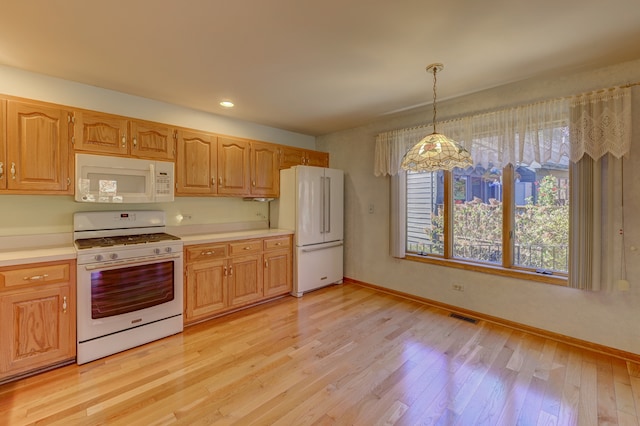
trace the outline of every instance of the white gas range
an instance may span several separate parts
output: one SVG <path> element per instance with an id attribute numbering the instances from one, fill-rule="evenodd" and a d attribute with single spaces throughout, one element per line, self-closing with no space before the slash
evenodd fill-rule
<path id="1" fill-rule="evenodd" d="M 166 233 L 165 215 L 163 211 L 108 211 L 104 212 L 78 212 L 74 214 L 74 238 L 77 256 L 77 363 L 81 364 L 183 331 L 183 242 L 177 237 Z"/>

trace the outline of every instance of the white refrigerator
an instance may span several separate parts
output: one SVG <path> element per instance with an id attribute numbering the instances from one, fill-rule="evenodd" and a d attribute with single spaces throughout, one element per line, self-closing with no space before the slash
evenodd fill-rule
<path id="1" fill-rule="evenodd" d="M 308 166 L 297 166 L 280 171 L 280 198 L 270 203 L 271 211 L 271 227 L 294 230 L 295 234 L 293 285 L 292 295 L 300 297 L 306 292 L 335 283 L 342 283 L 343 277 L 344 174 L 342 170 Z"/>

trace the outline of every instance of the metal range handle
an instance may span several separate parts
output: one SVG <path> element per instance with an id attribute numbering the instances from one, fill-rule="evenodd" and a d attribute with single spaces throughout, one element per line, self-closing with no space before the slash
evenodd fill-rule
<path id="1" fill-rule="evenodd" d="M 120 268 L 124 266 L 128 266 L 141 265 L 147 264 L 151 261 L 160 261 L 164 260 L 177 259 L 183 256 L 181 253 L 178 254 L 140 258 L 128 261 L 125 260 L 121 261 L 107 262 L 99 264 L 89 265 L 85 265 L 84 268 L 86 271 L 101 270 L 107 270 Z"/>

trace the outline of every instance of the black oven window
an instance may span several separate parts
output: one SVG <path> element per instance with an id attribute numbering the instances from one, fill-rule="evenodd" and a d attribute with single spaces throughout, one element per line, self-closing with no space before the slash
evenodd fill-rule
<path id="1" fill-rule="evenodd" d="M 169 302 L 174 299 L 174 261 L 135 266 L 91 273 L 91 290 L 92 318 L 96 319 L 109 317 L 135 311 Z"/>

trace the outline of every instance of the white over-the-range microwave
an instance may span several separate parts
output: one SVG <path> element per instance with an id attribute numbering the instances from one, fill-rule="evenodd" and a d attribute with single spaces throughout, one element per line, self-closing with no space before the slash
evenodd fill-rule
<path id="1" fill-rule="evenodd" d="M 165 161 L 139 159 L 87 154 L 76 154 L 75 161 L 76 182 L 75 201 L 80 202 L 111 203 L 141 203 L 168 202 L 174 200 L 174 163 Z"/>

